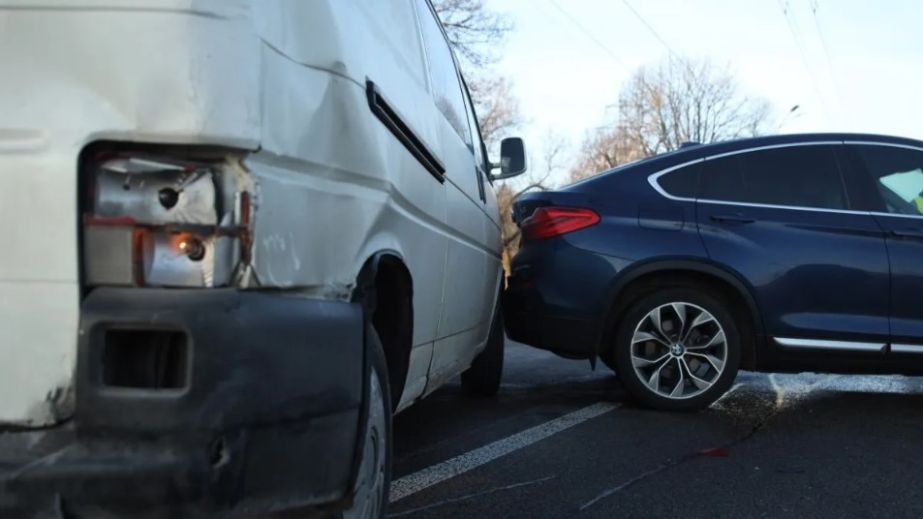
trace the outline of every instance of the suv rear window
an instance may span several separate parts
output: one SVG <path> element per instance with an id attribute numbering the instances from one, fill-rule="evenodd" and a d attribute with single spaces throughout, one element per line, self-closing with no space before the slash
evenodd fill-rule
<path id="1" fill-rule="evenodd" d="M 706 160 L 701 180 L 701 198 L 710 200 L 784 206 L 829 209 L 848 209 L 845 187 L 831 146 L 825 145 L 806 145 L 802 146 L 760 150 Z"/>

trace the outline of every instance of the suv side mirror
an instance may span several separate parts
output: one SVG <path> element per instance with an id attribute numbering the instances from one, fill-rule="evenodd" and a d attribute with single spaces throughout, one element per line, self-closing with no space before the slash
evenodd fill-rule
<path id="1" fill-rule="evenodd" d="M 492 175 L 492 180 L 501 180 L 514 177 L 525 173 L 527 169 L 527 165 L 524 141 L 520 137 L 504 138 L 501 143 L 501 159 L 499 164 L 491 164 L 494 169 L 499 167 L 501 171 L 499 175 Z"/>

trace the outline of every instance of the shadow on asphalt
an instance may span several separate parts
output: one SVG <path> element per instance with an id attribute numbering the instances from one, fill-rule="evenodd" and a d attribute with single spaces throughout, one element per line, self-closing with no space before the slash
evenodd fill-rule
<path id="1" fill-rule="evenodd" d="M 466 394 L 457 381 L 439 390 L 395 417 L 394 429 L 395 474 L 403 474 L 423 468 L 428 465 L 542 423 L 568 412 L 603 401 L 620 403 L 626 400 L 624 389 L 613 374 L 600 375 L 591 378 L 558 382 L 550 380 L 546 383 L 525 385 L 505 384 L 495 398 L 473 397 Z"/>
<path id="2" fill-rule="evenodd" d="M 618 379 L 602 365 L 592 372 L 586 362 L 570 361 L 514 345 L 507 353 L 507 371 L 500 394 L 488 399 L 467 397 L 456 380 L 395 418 L 395 477 L 403 476 L 601 401 L 619 403 L 619 409 L 408 498 L 393 507 L 393 512 L 410 512 L 413 516 L 446 518 L 480 516 L 569 517 L 777 516 L 843 516 L 888 511 L 901 516 L 914 509 L 923 515 L 923 500 L 906 499 L 918 492 L 916 483 L 923 474 L 916 461 L 923 446 L 923 378 L 895 376 L 861 376 L 740 373 L 732 391 L 702 413 L 665 413 L 641 408 L 631 403 Z M 703 501 L 697 481 L 720 485 L 722 491 Z M 551 475 L 554 481 L 520 487 L 521 482 Z M 664 499 L 664 488 L 670 489 L 670 499 Z"/>

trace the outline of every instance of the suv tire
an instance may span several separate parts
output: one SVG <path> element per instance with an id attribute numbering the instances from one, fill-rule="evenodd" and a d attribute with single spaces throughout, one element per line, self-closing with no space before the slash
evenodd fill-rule
<path id="1" fill-rule="evenodd" d="M 723 395 L 731 386 L 739 369 L 741 354 L 741 338 L 738 326 L 724 301 L 704 290 L 689 288 L 669 288 L 658 290 L 642 298 L 630 306 L 622 319 L 616 334 L 614 349 L 610 357 L 620 378 L 628 392 L 643 405 L 656 409 L 672 411 L 690 411 L 705 408 Z"/>

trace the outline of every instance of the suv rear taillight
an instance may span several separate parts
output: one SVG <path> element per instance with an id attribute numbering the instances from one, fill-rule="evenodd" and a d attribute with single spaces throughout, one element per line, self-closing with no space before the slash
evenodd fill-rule
<path id="1" fill-rule="evenodd" d="M 569 233 L 595 225 L 600 221 L 600 216 L 593 210 L 581 208 L 551 207 L 540 207 L 521 223 L 522 235 L 525 240 L 541 240 Z"/>

